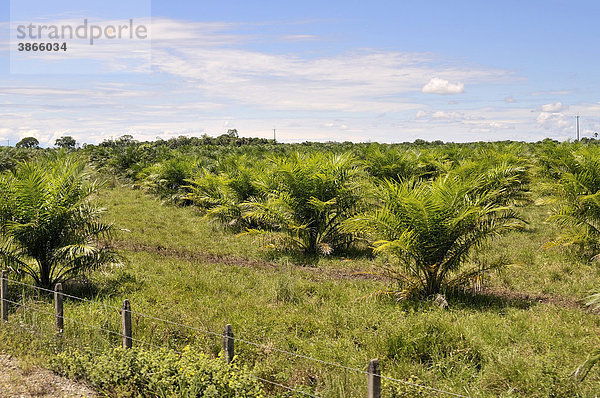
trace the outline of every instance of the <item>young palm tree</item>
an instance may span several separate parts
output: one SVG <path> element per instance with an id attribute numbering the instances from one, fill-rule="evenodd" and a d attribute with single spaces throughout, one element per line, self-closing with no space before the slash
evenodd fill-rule
<path id="1" fill-rule="evenodd" d="M 352 240 L 351 234 L 341 229 L 343 221 L 360 211 L 364 200 L 364 190 L 366 185 L 362 176 L 362 169 L 358 167 L 355 158 L 349 154 L 335 155 L 318 153 L 309 156 L 295 155 L 274 160 L 275 164 L 270 172 L 256 184 L 262 196 L 246 202 L 244 215 L 261 227 L 248 232 L 269 235 L 275 246 L 301 250 L 308 255 L 329 254 L 335 250 L 347 246 Z"/>
<path id="2" fill-rule="evenodd" d="M 400 287 L 395 293 L 401 300 L 410 296 L 429 296 L 440 292 L 447 287 L 455 286 L 484 271 L 480 268 L 460 272 L 472 251 L 494 236 L 521 225 L 521 221 L 515 212 L 506 205 L 506 193 L 502 187 L 491 187 L 486 190 L 480 188 L 490 185 L 489 179 L 495 176 L 486 174 L 470 177 L 450 173 L 428 181 L 411 180 L 402 182 L 385 181 L 380 187 L 380 208 L 363 213 L 345 223 L 348 230 L 368 236 L 374 242 L 375 252 L 385 253 L 396 259 L 398 263 L 384 266 L 383 273 L 397 281 Z"/>
<path id="3" fill-rule="evenodd" d="M 186 188 L 188 181 L 193 175 L 198 168 L 200 161 L 193 157 L 182 157 L 174 157 L 152 165 L 141 171 L 136 177 L 140 181 L 139 185 L 148 189 L 162 198 L 172 203 L 178 204 L 185 203 L 181 201 L 186 192 Z"/>
<path id="4" fill-rule="evenodd" d="M 423 150 L 419 151 L 413 150 L 409 150 L 401 151 L 396 148 L 384 149 L 382 145 L 373 144 L 372 146 L 368 147 L 364 154 L 366 168 L 369 174 L 378 179 L 386 179 L 398 181 L 402 181 L 413 178 L 426 179 L 432 178 L 445 172 L 450 168 L 450 163 L 446 158 L 444 154 L 437 151 L 429 150 L 430 151 Z"/>
<path id="5" fill-rule="evenodd" d="M 119 261 L 120 257 L 113 251 L 98 245 L 98 238 L 109 236 L 113 227 L 98 220 L 102 210 L 90 203 L 89 198 L 95 191 L 97 186 L 85 169 L 84 163 L 78 161 L 72 155 L 19 164 L 13 173 L 0 174 L 0 258 L 11 269 L 18 274 L 29 274 L 38 286 L 51 289 L 55 283 L 65 281 L 80 273 L 105 264 Z"/>
<path id="6" fill-rule="evenodd" d="M 556 175 L 554 186 L 558 197 L 562 203 L 549 218 L 563 227 L 562 233 L 548 245 L 573 245 L 590 250 L 597 255 L 600 245 L 600 150 L 588 148 L 574 154 L 570 154 L 554 168 Z"/>
<path id="7" fill-rule="evenodd" d="M 592 349 L 588 356 L 587 360 L 582 364 L 573 372 L 572 376 L 574 376 L 576 380 L 583 381 L 587 377 L 590 372 L 600 361 L 600 348 L 596 347 L 597 348 Z M 587 297 L 586 305 L 593 311 L 598 311 L 600 308 L 600 291 L 596 291 L 596 292 Z"/>
<path id="8" fill-rule="evenodd" d="M 207 218 L 217 221 L 229 228 L 239 231 L 248 228 L 257 227 L 252 222 L 243 216 L 242 203 L 261 195 L 255 183 L 261 170 L 261 164 L 255 160 L 251 166 L 250 161 L 245 155 L 239 156 L 234 155 L 221 160 L 218 166 L 220 173 L 216 174 L 204 169 L 197 173 L 194 178 L 186 188 L 189 192 L 184 198 L 190 201 L 205 213 Z"/>

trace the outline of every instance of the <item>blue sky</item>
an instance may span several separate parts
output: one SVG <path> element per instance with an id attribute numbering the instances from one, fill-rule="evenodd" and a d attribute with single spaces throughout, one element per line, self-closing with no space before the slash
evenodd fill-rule
<path id="1" fill-rule="evenodd" d="M 583 136 L 600 132 L 600 80 L 596 21 L 600 13 L 600 3 L 591 1 L 325 1 L 151 1 L 145 1 L 63 1 L 13 0 L 12 21 L 35 21 L 80 23 L 85 17 L 102 25 L 132 18 L 150 27 L 152 40 L 72 44 L 67 54 L 17 54 L 9 3 L 2 2 L 0 29 L 0 144 L 13 143 L 25 136 L 35 136 L 46 146 L 62 135 L 71 135 L 81 142 L 94 143 L 127 133 L 141 140 L 183 135 L 218 135 L 233 127 L 245 136 L 271 137 L 276 127 L 278 139 L 285 142 L 312 140 L 403 142 L 418 139 L 451 141 L 568 139 L 574 137 L 575 115 L 580 113 Z"/>

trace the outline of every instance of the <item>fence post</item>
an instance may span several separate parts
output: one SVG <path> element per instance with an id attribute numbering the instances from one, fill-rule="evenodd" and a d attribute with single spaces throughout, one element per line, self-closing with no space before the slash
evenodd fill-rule
<path id="1" fill-rule="evenodd" d="M 8 302 L 6 301 L 7 297 L 8 289 L 8 278 L 7 280 L 8 270 L 2 270 L 1 273 L 0 294 L 1 308 L 1 317 L 2 321 L 8 321 Z"/>
<path id="2" fill-rule="evenodd" d="M 223 332 L 223 342 L 224 358 L 227 363 L 229 363 L 233 360 L 234 354 L 234 341 L 233 336 L 234 338 L 232 327 L 230 324 L 227 324 Z"/>
<path id="3" fill-rule="evenodd" d="M 63 307 L 63 293 L 62 295 L 63 290 L 61 282 L 55 285 L 54 297 L 55 311 L 55 323 L 58 333 L 62 333 L 64 328 Z"/>
<path id="4" fill-rule="evenodd" d="M 367 372 L 367 398 L 381 398 L 381 388 L 380 367 L 378 359 L 374 359 L 369 362 Z"/>
<path id="5" fill-rule="evenodd" d="M 123 348 L 128 349 L 132 348 L 132 338 L 131 315 L 131 306 L 129 300 L 125 299 L 123 303 L 121 314 L 122 314 L 122 331 L 123 337 L 122 344 Z"/>

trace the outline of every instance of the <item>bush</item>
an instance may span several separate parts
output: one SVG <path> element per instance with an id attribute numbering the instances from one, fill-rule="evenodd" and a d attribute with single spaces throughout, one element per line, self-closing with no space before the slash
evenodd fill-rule
<path id="1" fill-rule="evenodd" d="M 246 156 L 231 156 L 219 162 L 218 167 L 220 173 L 216 174 L 204 169 L 196 175 L 187 188 L 189 192 L 185 198 L 189 200 L 201 210 L 205 212 L 207 218 L 216 221 L 233 230 L 239 231 L 249 228 L 254 228 L 258 225 L 243 216 L 242 202 L 243 203 L 261 195 L 255 183 L 260 173 L 261 165 L 255 161 L 252 166 Z"/>
<path id="2" fill-rule="evenodd" d="M 379 146 L 374 146 L 367 149 L 364 155 L 366 167 L 370 175 L 378 179 L 384 179 L 393 180 L 398 182 L 414 178 L 430 179 L 445 172 L 449 169 L 450 165 L 444 154 L 432 151 L 421 151 L 407 150 L 403 151 L 395 148 L 384 150 Z"/>
<path id="3" fill-rule="evenodd" d="M 213 359 L 186 347 L 181 355 L 169 350 L 154 351 L 118 348 L 106 354 L 95 356 L 77 351 L 60 353 L 51 362 L 51 368 L 58 374 L 72 378 L 86 380 L 102 393 L 112 396 L 128 397 L 145 396 L 159 396 L 164 397 L 175 396 L 198 397 L 264 397 L 265 395 L 259 382 L 250 376 L 247 370 L 238 368 L 235 364 L 227 364 L 219 359 Z"/>

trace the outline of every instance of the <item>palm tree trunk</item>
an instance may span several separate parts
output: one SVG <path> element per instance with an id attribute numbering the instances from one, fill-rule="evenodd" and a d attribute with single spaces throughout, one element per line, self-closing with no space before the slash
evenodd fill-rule
<path id="1" fill-rule="evenodd" d="M 426 296 L 429 296 L 437 294 L 440 292 L 441 285 L 441 281 L 438 274 L 439 267 L 435 266 L 430 266 L 426 271 L 425 275 L 426 281 L 425 292 Z"/>
<path id="2" fill-rule="evenodd" d="M 40 286 L 46 289 L 52 289 L 52 282 L 50 279 L 50 275 L 51 265 L 47 262 L 44 261 L 39 263 L 40 271 Z"/>

